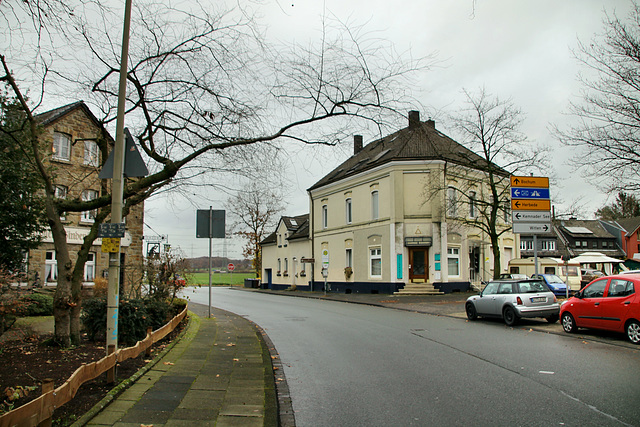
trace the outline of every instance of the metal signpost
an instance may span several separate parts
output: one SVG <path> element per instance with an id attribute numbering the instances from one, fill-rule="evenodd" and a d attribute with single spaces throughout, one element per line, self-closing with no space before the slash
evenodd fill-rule
<path id="1" fill-rule="evenodd" d="M 323 249 L 322 252 L 322 268 L 321 273 L 324 279 L 324 294 L 326 297 L 327 291 L 327 280 L 328 276 L 329 260 L 329 254 L 328 249 Z"/>
<path id="2" fill-rule="evenodd" d="M 227 269 L 230 273 L 230 281 L 231 281 L 230 285 L 233 286 L 233 272 L 235 268 L 234 264 L 232 263 L 228 263 Z"/>
<path id="3" fill-rule="evenodd" d="M 209 258 L 208 262 L 209 278 L 209 304 L 208 317 L 211 318 L 211 304 L 212 268 L 211 264 L 212 252 L 212 238 L 225 238 L 225 210 L 213 210 L 211 206 L 208 210 L 197 210 L 196 223 L 196 238 L 209 238 Z"/>
<path id="4" fill-rule="evenodd" d="M 512 229 L 515 234 L 533 234 L 535 274 L 538 274 L 537 235 L 551 232 L 551 222 L 549 181 L 548 177 L 516 176 L 511 176 L 511 198 L 512 220 Z"/>

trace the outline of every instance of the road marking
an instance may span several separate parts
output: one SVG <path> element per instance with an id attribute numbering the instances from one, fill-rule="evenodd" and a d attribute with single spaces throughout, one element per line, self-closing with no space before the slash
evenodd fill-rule
<path id="1" fill-rule="evenodd" d="M 556 373 L 552 371 L 551 371 L 539 371 L 540 374 L 545 374 L 552 375 Z"/>

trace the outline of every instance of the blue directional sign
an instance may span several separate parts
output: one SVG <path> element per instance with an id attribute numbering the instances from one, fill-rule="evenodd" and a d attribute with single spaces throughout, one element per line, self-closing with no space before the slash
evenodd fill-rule
<path id="1" fill-rule="evenodd" d="M 511 195 L 512 199 L 549 199 L 550 197 L 549 188 L 523 188 L 511 187 Z"/>

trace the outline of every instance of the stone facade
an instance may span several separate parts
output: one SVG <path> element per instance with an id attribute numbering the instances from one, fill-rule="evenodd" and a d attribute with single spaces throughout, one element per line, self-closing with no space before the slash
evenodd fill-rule
<path id="1" fill-rule="evenodd" d="M 51 167 L 55 185 L 60 197 L 83 200 L 100 196 L 110 189 L 110 180 L 100 180 L 98 177 L 101 161 L 96 142 L 106 139 L 111 148 L 113 144 L 113 139 L 95 117 L 83 102 L 77 102 L 36 116 L 44 128 L 40 137 L 44 146 L 51 150 L 51 156 L 47 158 L 47 166 Z M 143 260 L 142 243 L 144 212 L 144 203 L 134 207 L 125 219 L 126 227 L 126 236 L 122 241 L 121 253 L 123 269 L 121 275 L 123 288 L 126 293 L 134 285 L 141 283 L 143 272 Z M 55 286 L 57 277 L 54 244 L 50 232 L 45 232 L 42 245 L 28 253 L 28 269 L 30 282 L 38 282 L 47 286 Z M 75 262 L 82 240 L 88 233 L 93 222 L 91 212 L 74 213 L 65 213 L 63 221 L 72 259 Z M 96 239 L 93 243 L 85 270 L 84 284 L 91 287 L 96 277 L 105 277 L 108 269 L 108 254 L 101 251 L 102 239 Z"/>

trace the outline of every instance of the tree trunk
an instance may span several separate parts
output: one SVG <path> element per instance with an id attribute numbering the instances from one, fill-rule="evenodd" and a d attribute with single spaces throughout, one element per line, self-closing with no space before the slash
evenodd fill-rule
<path id="1" fill-rule="evenodd" d="M 500 254 L 499 239 L 496 234 L 491 234 L 490 237 L 492 246 L 493 260 L 493 279 L 498 279 L 501 272 L 501 259 Z"/>

